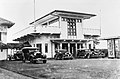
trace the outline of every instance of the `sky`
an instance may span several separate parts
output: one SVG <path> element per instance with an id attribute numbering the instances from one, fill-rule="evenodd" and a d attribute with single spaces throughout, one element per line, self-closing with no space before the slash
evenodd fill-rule
<path id="1" fill-rule="evenodd" d="M 90 19 L 86 20 L 85 21 L 83 24 L 85 27 L 94 28 L 99 28 L 101 27 L 102 32 L 101 36 L 103 37 L 116 36 L 120 36 L 120 30 L 119 32 L 120 24 L 120 0 L 35 0 L 35 18 L 37 19 L 52 11 L 57 10 L 63 10 L 79 12 L 86 13 L 90 13 L 98 15 Z M 29 23 L 33 21 L 34 19 L 34 0 L 0 0 L 0 17 L 4 18 L 5 19 L 9 20 L 15 23 L 15 25 L 11 27 L 8 31 L 8 36 L 7 38 L 8 42 L 12 42 L 12 39 L 15 33 L 29 26 Z"/>

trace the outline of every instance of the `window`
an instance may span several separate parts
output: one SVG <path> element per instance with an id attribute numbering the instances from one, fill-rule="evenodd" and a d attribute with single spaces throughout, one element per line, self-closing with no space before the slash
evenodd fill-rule
<path id="1" fill-rule="evenodd" d="M 48 44 L 46 42 L 45 47 L 45 53 L 48 53 Z"/>
<path id="2" fill-rule="evenodd" d="M 35 43 L 33 46 L 35 47 Z"/>
<path id="3" fill-rule="evenodd" d="M 1 52 L 3 52 L 3 49 L 1 49 Z"/>
<path id="4" fill-rule="evenodd" d="M 68 36 L 76 36 L 76 19 L 68 18 L 67 19 L 68 32 Z"/>
<path id="5" fill-rule="evenodd" d="M 42 52 L 42 44 L 37 44 L 38 49 L 39 47 L 39 52 Z"/>

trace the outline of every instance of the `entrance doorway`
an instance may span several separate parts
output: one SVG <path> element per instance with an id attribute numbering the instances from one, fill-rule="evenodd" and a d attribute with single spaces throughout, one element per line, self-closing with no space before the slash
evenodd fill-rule
<path id="1" fill-rule="evenodd" d="M 66 49 L 68 52 L 68 43 L 63 43 L 62 45 L 62 49 Z"/>
<path id="2" fill-rule="evenodd" d="M 73 56 L 74 58 L 76 55 L 76 47 L 74 43 L 70 44 L 70 52 Z"/>
<path id="3" fill-rule="evenodd" d="M 39 52 L 42 52 L 42 44 L 37 44 L 38 49 L 39 47 Z"/>

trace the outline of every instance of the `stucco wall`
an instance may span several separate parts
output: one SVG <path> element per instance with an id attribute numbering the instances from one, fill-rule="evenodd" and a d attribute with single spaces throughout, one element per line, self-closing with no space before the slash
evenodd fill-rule
<path id="1" fill-rule="evenodd" d="M 0 26 L 1 38 L 1 40 L 3 43 L 7 43 L 7 26 Z"/>
<path id="2" fill-rule="evenodd" d="M 8 50 L 4 49 L 1 51 L 0 49 L 0 60 L 6 60 L 7 58 L 7 51 Z"/>
<path id="3" fill-rule="evenodd" d="M 61 33 L 60 38 L 64 39 L 67 38 L 67 33 L 68 35 L 67 30 L 67 22 L 65 21 L 61 21 L 60 27 L 61 29 Z"/>
<path id="4" fill-rule="evenodd" d="M 82 23 L 76 23 L 76 27 L 77 39 L 83 39 L 84 37 L 83 36 Z"/>
<path id="5" fill-rule="evenodd" d="M 31 41 L 30 42 L 30 43 L 33 47 L 35 43 L 35 45 L 39 44 L 42 44 L 42 53 L 46 54 L 47 56 L 47 58 L 51 58 L 52 56 L 51 57 L 52 53 L 51 49 L 52 51 L 51 47 L 52 49 L 50 38 L 50 36 L 46 35 L 42 35 L 39 37 L 37 37 Z M 45 46 L 46 42 L 48 45 L 48 53 L 45 53 Z"/>
<path id="6" fill-rule="evenodd" d="M 6 32 L 2 32 L 1 35 L 1 40 L 3 43 L 7 43 L 7 33 Z"/>

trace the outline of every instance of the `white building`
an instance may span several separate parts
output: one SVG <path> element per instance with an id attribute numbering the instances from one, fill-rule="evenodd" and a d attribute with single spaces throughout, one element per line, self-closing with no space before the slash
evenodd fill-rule
<path id="1" fill-rule="evenodd" d="M 7 43 L 7 29 L 13 26 L 15 24 L 13 23 L 12 22 L 2 18 L 0 18 L 0 60 L 3 60 L 7 59 L 7 54 L 8 52 L 5 46 Z"/>
<path id="2" fill-rule="evenodd" d="M 20 41 L 18 42 L 22 43 L 26 41 L 30 41 L 28 42 L 33 46 L 39 47 L 40 48 L 40 52 L 42 52 L 46 54 L 48 58 L 50 58 L 54 56 L 56 48 L 57 49 L 65 49 L 72 53 L 74 57 L 75 56 L 77 55 L 77 50 L 80 49 L 85 48 L 89 49 L 88 48 L 92 49 L 94 47 L 93 45 L 93 41 L 89 41 L 94 39 L 100 36 L 100 29 L 98 29 L 84 28 L 83 25 L 84 20 L 89 19 L 92 17 L 97 16 L 93 14 L 82 13 L 76 12 L 65 11 L 57 10 L 56 10 L 38 19 L 33 22 L 32 22 L 29 24 L 33 26 L 31 26 L 26 28 L 21 31 L 20 31 L 15 34 L 15 37 L 14 41 Z"/>

